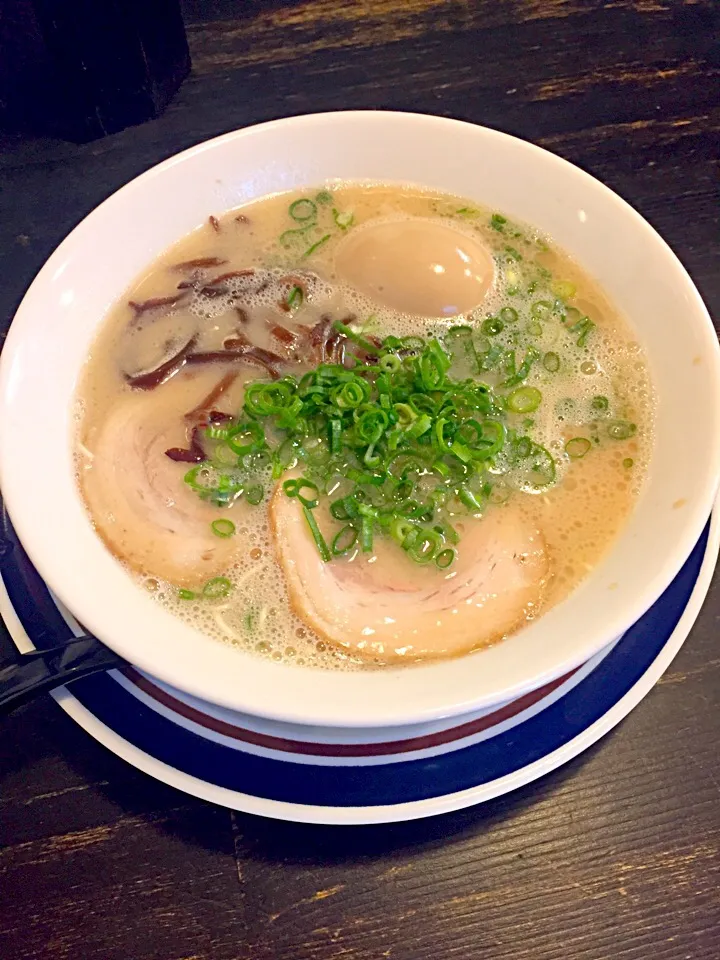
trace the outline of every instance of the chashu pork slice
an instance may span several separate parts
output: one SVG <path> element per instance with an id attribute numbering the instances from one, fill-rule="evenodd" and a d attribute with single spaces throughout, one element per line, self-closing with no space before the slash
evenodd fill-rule
<path id="1" fill-rule="evenodd" d="M 82 488 L 97 530 L 114 553 L 138 572 L 159 577 L 179 586 L 195 587 L 228 568 L 236 545 L 236 538 L 221 539 L 212 532 L 210 522 L 229 513 L 204 502 L 182 481 L 191 464 L 174 462 L 164 454 L 169 447 L 188 447 L 183 413 L 188 407 L 188 393 L 181 383 L 171 382 L 154 391 L 127 395 L 111 409 L 98 430 L 84 441 L 90 455 L 81 478 Z M 190 400 L 208 390 L 204 377 Z M 235 517 L 240 505 L 236 504 L 229 515 Z"/>
<path id="2" fill-rule="evenodd" d="M 550 570 L 544 540 L 539 530 L 511 505 L 496 508 L 481 519 L 467 518 L 454 524 L 461 537 L 456 561 L 448 571 L 421 566 L 408 559 L 396 545 L 376 536 L 375 554 L 357 553 L 353 560 L 338 559 L 323 563 L 297 500 L 288 498 L 278 487 L 270 503 L 272 529 L 278 558 L 284 571 L 294 612 L 315 632 L 354 656 L 386 663 L 455 656 L 499 640 L 538 611 Z"/>

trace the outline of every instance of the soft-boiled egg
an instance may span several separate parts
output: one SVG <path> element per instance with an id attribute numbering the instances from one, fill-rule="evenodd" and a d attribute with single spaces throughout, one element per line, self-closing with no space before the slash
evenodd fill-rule
<path id="1" fill-rule="evenodd" d="M 492 255 L 480 241 L 444 223 L 420 218 L 372 223 L 354 230 L 338 247 L 335 262 L 337 276 L 380 304 L 400 312 L 430 317 L 454 316 L 472 309 L 482 302 L 494 280 L 494 265 Z"/>

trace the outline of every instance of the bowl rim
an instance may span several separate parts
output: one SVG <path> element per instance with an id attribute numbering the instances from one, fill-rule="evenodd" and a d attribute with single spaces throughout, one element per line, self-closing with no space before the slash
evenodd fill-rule
<path id="1" fill-rule="evenodd" d="M 720 437 L 712 437 L 709 460 L 715 465 L 709 472 L 701 493 L 688 508 L 681 536 L 669 561 L 633 600 L 612 611 L 606 623 L 595 631 L 595 641 L 529 679 L 521 679 L 488 696 L 465 699 L 449 697 L 422 708 L 404 706 L 391 700 L 372 707 L 372 719 L 358 712 L 343 712 L 345 707 L 303 703 L 303 709 L 272 706 L 248 689 L 239 697 L 236 691 L 209 689 L 202 677 L 192 678 L 174 662 L 160 662 L 151 653 L 133 647 L 129 652 L 124 639 L 116 636 L 98 613 L 82 605 L 66 583 L 57 586 L 57 562 L 51 559 L 46 536 L 44 543 L 31 524 L 27 505 L 23 505 L 17 470 L 13 468 L 5 430 L 0 435 L 0 484 L 5 494 L 6 507 L 25 549 L 43 578 L 66 605 L 94 633 L 144 671 L 199 698 L 237 710 L 292 723 L 340 727 L 389 726 L 419 723 L 461 714 L 516 698 L 575 668 L 624 631 L 648 609 L 676 575 L 698 539 L 710 513 L 720 477 Z M 452 127 L 467 128 L 486 137 L 486 141 L 511 140 L 517 150 L 560 166 L 636 220 L 656 246 L 674 263 L 676 275 L 683 283 L 695 324 L 702 328 L 709 346 L 706 373 L 711 376 L 716 399 L 720 408 L 720 349 L 708 311 L 686 270 L 668 244 L 635 209 L 610 188 L 574 164 L 530 142 L 487 127 L 448 118 L 408 112 L 363 110 L 309 114 L 279 119 L 231 131 L 177 153 L 132 179 L 91 211 L 56 248 L 35 277 L 16 312 L 0 360 L 0 414 L 8 402 L 8 385 L 12 355 L 22 341 L 22 318 L 33 309 L 32 301 L 43 280 L 53 273 L 78 233 L 86 230 L 111 207 L 189 159 L 232 142 L 239 142 L 278 128 L 296 129 L 317 124 L 336 124 L 339 119 L 384 123 L 402 122 L 426 126 L 430 134 Z M 412 666 L 412 671 L 425 671 L 437 665 Z M 390 677 L 396 671 L 389 667 L 383 673 Z M 283 669 L 274 663 L 272 669 Z"/>

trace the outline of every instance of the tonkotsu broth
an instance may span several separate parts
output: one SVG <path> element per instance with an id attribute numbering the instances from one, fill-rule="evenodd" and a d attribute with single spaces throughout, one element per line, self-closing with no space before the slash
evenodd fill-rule
<path id="1" fill-rule="evenodd" d="M 540 534 L 546 568 L 539 593 L 505 635 L 565 597 L 600 559 L 623 526 L 639 492 L 651 449 L 653 392 L 643 354 L 632 333 L 595 284 L 565 254 L 531 229 L 459 199 L 400 187 L 353 185 L 269 197 L 211 220 L 165 253 L 113 309 L 95 341 L 78 394 L 78 479 L 99 534 L 159 602 L 212 637 L 273 659 L 329 668 L 355 668 L 386 660 L 342 649 L 295 614 L 288 595 L 288 580 L 278 562 L 269 518 L 270 474 L 264 476 L 262 503 L 252 506 L 243 495 L 227 508 L 202 501 L 183 479 L 195 463 L 160 460 L 157 501 L 135 483 L 130 509 L 103 478 L 112 475 L 120 488 L 132 457 L 159 456 L 162 447 L 192 450 L 194 420 L 184 417 L 236 370 L 237 376 L 205 409 L 238 416 L 247 383 L 268 379 L 268 368 L 243 361 L 188 362 L 154 389 L 148 389 L 148 373 L 185 346 L 186 356 L 245 350 L 243 340 L 282 358 L 269 363 L 295 378 L 316 366 L 305 334 L 329 315 L 368 337 L 443 336 L 451 327 L 471 326 L 474 354 L 456 348 L 450 376 L 486 381 L 505 397 L 518 389 L 521 407 L 536 387 L 543 397 L 535 410 L 502 413 L 506 426 L 546 449 L 555 461 L 556 483 L 528 493 L 515 488 L 517 469 L 503 461 L 503 452 L 487 463 L 482 519 L 469 521 L 460 509 L 446 507 L 443 515 L 464 530 L 513 515 Z M 413 563 L 377 528 L 371 551 L 332 559 L 331 565 L 374 564 L 400 578 L 415 577 L 430 585 L 451 579 L 454 567 L 462 574 L 472 559 L 460 542 L 442 544 L 458 554 L 450 568 Z M 214 539 L 210 558 L 191 574 L 182 566 L 193 539 L 154 527 L 153 503 L 183 518 L 192 515 L 196 530 L 207 530 L 214 519 L 231 519 L 235 534 Z M 420 248 L 433 257 L 433 222 L 459 234 L 450 259 L 413 278 L 412 251 L 399 250 L 397 223 L 410 222 Z M 202 581 L 227 576 L 233 587 L 224 598 L 203 597 Z M 342 525 L 332 520 L 323 501 L 314 512 L 330 541 Z M 402 312 L 397 307 L 409 298 L 415 309 L 432 301 L 434 317 Z M 393 239 L 387 248 L 372 252 L 375 223 Z M 529 374 L 510 388 L 496 386 L 522 374 L 522 360 L 530 355 Z M 270 273 L 214 280 L 255 266 Z M 487 364 L 500 355 L 499 365 L 478 372 L 472 356 Z M 443 298 L 443 275 L 450 277 L 455 297 Z M 125 434 L 137 426 L 138 437 L 129 453 Z M 121 468 L 103 473 L 114 450 Z M 373 285 L 373 263 L 383 264 L 383 276 Z M 364 294 L 347 282 L 340 268 L 366 289 Z M 473 649 L 500 638 L 479 635 Z M 209 443 L 202 428 L 193 437 L 205 448 Z M 303 463 L 278 481 L 302 474 Z M 301 338 L 293 344 L 278 326 Z M 483 301 L 469 309 L 476 290 Z M 406 659 L 417 659 L 411 644 Z"/>

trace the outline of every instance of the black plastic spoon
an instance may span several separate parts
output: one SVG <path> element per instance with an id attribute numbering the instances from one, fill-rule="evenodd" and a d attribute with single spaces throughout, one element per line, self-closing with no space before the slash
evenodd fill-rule
<path id="1" fill-rule="evenodd" d="M 96 672 L 121 666 L 125 663 L 120 657 L 95 638 L 88 635 L 69 639 L 52 648 L 34 651 L 24 654 L 18 653 L 3 624 L 0 634 L 0 713 L 7 713 L 39 695 Z"/>

